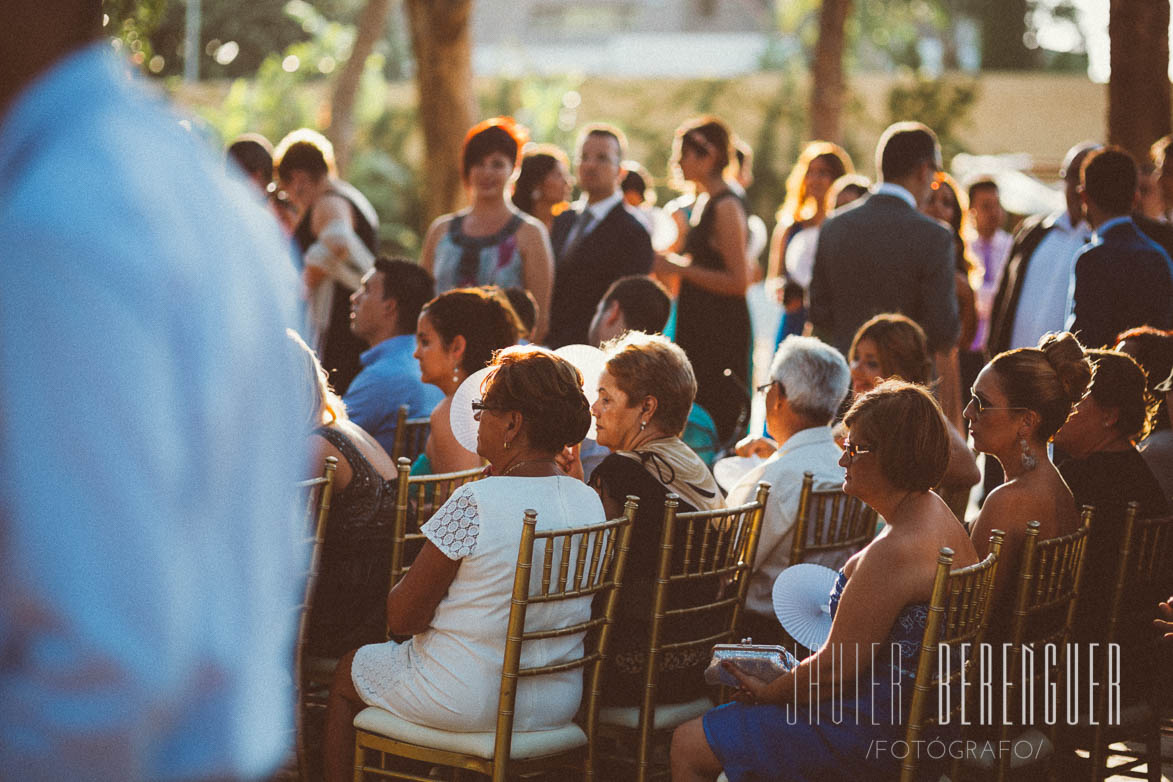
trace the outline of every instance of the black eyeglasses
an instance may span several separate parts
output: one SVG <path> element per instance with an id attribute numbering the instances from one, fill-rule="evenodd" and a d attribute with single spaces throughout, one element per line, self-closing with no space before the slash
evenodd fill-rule
<path id="1" fill-rule="evenodd" d="M 865 448 L 857 444 L 850 441 L 844 441 L 844 452 L 852 462 L 860 455 L 871 453 L 874 450 L 870 448 Z"/>
<path id="2" fill-rule="evenodd" d="M 771 387 L 776 385 L 778 388 L 781 396 L 786 396 L 784 385 L 778 381 L 772 381 L 761 385 L 756 388 L 756 392 L 763 394 L 767 393 Z"/>
<path id="3" fill-rule="evenodd" d="M 484 411 L 500 411 L 504 409 L 499 407 L 485 404 L 482 399 L 476 398 L 471 401 L 471 406 L 475 417 L 479 418 L 480 413 Z"/>
<path id="4" fill-rule="evenodd" d="M 974 405 L 978 414 L 980 415 L 987 411 L 1002 410 L 1026 410 L 1029 408 L 1018 406 L 995 406 L 991 405 L 978 394 L 972 387 L 970 390 L 970 398 L 969 403 Z"/>

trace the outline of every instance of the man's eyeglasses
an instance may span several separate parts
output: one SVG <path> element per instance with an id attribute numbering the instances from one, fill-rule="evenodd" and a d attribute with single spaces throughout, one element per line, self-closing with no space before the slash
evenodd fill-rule
<path id="1" fill-rule="evenodd" d="M 844 452 L 852 462 L 860 455 L 871 453 L 874 449 L 862 447 L 856 443 L 848 441 L 844 441 Z"/>
<path id="2" fill-rule="evenodd" d="M 994 406 L 990 404 L 978 394 L 975 390 L 971 388 L 969 403 L 974 405 L 979 415 L 987 411 L 1000 410 L 1027 410 L 1028 408 L 1017 406 Z"/>
<path id="3" fill-rule="evenodd" d="M 781 382 L 777 381 L 772 381 L 761 385 L 756 388 L 757 393 L 764 394 L 768 393 L 771 387 L 776 385 L 778 387 L 780 396 L 786 396 L 785 388 Z"/>

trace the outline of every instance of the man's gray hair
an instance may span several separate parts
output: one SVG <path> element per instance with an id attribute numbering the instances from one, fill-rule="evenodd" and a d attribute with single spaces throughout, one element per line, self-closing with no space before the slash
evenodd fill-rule
<path id="1" fill-rule="evenodd" d="M 770 370 L 770 379 L 782 385 L 789 403 L 796 413 L 819 425 L 830 424 L 846 395 L 850 380 L 850 372 L 847 362 L 837 349 L 815 338 L 790 335 L 785 338 L 776 351 Z"/>

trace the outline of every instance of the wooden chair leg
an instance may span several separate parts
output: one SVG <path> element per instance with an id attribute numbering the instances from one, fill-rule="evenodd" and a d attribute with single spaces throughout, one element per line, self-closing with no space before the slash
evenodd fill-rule
<path id="1" fill-rule="evenodd" d="M 1161 734 L 1159 718 L 1155 717 L 1152 722 L 1146 741 L 1147 756 L 1146 760 L 1148 782 L 1161 782 Z"/>

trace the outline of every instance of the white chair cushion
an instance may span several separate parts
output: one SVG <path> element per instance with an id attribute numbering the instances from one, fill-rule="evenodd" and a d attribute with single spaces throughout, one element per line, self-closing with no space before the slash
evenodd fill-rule
<path id="1" fill-rule="evenodd" d="M 654 709 L 653 730 L 672 728 L 703 714 L 715 706 L 707 696 L 685 703 L 659 705 Z M 600 710 L 598 719 L 601 724 L 633 729 L 638 727 L 639 707 L 609 707 Z"/>
<path id="2" fill-rule="evenodd" d="M 1055 749 L 1046 735 L 1032 727 L 1010 740 L 1010 769 L 1016 769 L 1032 765 L 1051 756 Z M 977 751 L 967 750 L 962 762 L 968 767 L 988 771 L 993 770 L 997 764 L 997 741 L 993 739 L 987 741 L 979 741 Z"/>
<path id="3" fill-rule="evenodd" d="M 728 782 L 728 779 L 724 772 L 722 772 L 717 779 L 716 782 Z"/>
<path id="4" fill-rule="evenodd" d="M 411 744 L 456 752 L 487 759 L 493 758 L 495 732 L 451 732 L 419 725 L 399 718 L 377 707 L 367 707 L 357 715 L 354 721 L 355 728 Z M 587 745 L 587 736 L 577 725 L 571 724 L 556 729 L 526 732 L 513 732 L 510 759 L 524 759 L 567 751 Z"/>

